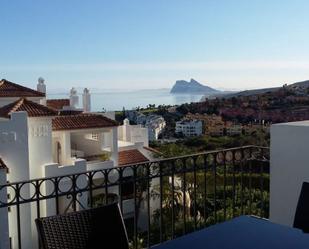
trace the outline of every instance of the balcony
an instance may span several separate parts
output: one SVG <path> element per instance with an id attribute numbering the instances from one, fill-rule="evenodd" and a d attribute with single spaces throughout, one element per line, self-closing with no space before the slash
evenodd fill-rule
<path id="1" fill-rule="evenodd" d="M 124 216 L 130 240 L 133 248 L 146 248 L 214 224 L 225 221 L 243 214 L 250 214 L 268 218 L 269 214 L 269 149 L 264 147 L 246 146 L 247 147 L 234 148 L 154 161 L 153 162 L 99 170 L 94 170 L 72 175 L 67 175 L 6 184 L 0 186 L 0 214 L 2 222 L 1 237 L 10 242 L 12 248 L 38 248 L 37 236 L 34 222 L 35 218 L 84 209 L 106 204 L 113 201 L 118 201 Z M 9 236 L 4 230 L 9 226 Z"/>

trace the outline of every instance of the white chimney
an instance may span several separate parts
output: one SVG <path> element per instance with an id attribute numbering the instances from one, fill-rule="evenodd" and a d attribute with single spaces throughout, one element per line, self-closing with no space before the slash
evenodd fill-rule
<path id="1" fill-rule="evenodd" d="M 130 125 L 130 122 L 128 118 L 125 118 L 123 122 L 123 124 L 127 126 Z"/>
<path id="2" fill-rule="evenodd" d="M 79 104 L 79 98 L 77 94 L 77 90 L 73 87 L 70 92 L 70 107 L 74 109 L 77 109 Z"/>
<path id="3" fill-rule="evenodd" d="M 44 81 L 44 78 L 40 77 L 38 78 L 37 91 L 47 94 L 46 93 L 46 85 L 44 83 L 45 79 Z"/>
<path id="4" fill-rule="evenodd" d="M 90 89 L 85 88 L 83 92 L 83 111 L 86 112 L 90 112 L 91 110 L 91 96 L 89 90 Z"/>
<path id="5" fill-rule="evenodd" d="M 122 129 L 123 139 L 125 141 L 131 141 L 131 128 L 129 119 L 125 118 L 127 119 L 124 119 L 122 128 L 123 130 Z"/>

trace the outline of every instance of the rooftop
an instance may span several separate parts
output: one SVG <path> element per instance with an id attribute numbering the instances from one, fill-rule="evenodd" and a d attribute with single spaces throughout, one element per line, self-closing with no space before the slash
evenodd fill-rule
<path id="1" fill-rule="evenodd" d="M 7 169 L 7 166 L 6 165 L 3 161 L 1 157 L 0 158 L 0 169 Z"/>
<path id="2" fill-rule="evenodd" d="M 70 99 L 48 99 L 46 102 L 47 106 L 54 109 L 59 110 L 63 109 L 64 106 L 70 106 Z"/>
<path id="3" fill-rule="evenodd" d="M 134 149 L 132 150 L 120 151 L 119 153 L 119 157 L 118 162 L 119 166 L 127 165 L 132 164 L 140 163 L 144 162 L 148 162 L 150 160 L 144 156 L 141 152 L 136 149 Z"/>
<path id="4" fill-rule="evenodd" d="M 14 102 L 0 108 L 0 117 L 10 118 L 9 117 L 12 112 L 25 111 L 27 112 L 29 117 L 33 117 L 52 116 L 56 116 L 57 112 L 52 109 L 26 99 L 27 98 L 20 98 L 20 99 Z"/>
<path id="5" fill-rule="evenodd" d="M 40 92 L 23 86 L 17 84 L 6 80 L 5 79 L 1 79 L 3 80 L 0 80 L 0 97 L 45 97 L 45 93 Z"/>
<path id="6" fill-rule="evenodd" d="M 111 127 L 118 126 L 117 122 L 106 117 L 102 115 L 96 114 L 78 114 L 76 115 L 70 115 L 58 116 L 53 119 L 52 123 L 52 127 L 53 131 L 66 130 L 84 129 L 93 128 L 98 128 Z"/>

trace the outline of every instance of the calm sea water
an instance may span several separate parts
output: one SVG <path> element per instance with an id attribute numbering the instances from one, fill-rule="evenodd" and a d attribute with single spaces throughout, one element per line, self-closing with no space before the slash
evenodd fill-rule
<path id="1" fill-rule="evenodd" d="M 155 90 L 144 90 L 130 91 L 126 92 L 118 91 L 100 92 L 100 93 L 91 92 L 91 99 L 92 111 L 102 111 L 103 107 L 107 111 L 122 110 L 124 106 L 128 110 L 138 107 L 145 107 L 149 104 L 162 105 L 162 104 L 169 105 L 173 105 L 185 103 L 196 102 L 200 101 L 203 95 L 177 94 L 170 94 L 168 89 L 159 89 Z M 70 96 L 67 94 L 49 94 L 47 98 L 67 98 Z M 82 98 L 80 95 L 80 105 L 82 102 Z"/>

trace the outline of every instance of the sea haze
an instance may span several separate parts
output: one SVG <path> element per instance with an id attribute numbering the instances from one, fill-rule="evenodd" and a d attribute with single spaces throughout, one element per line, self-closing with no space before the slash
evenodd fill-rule
<path id="1" fill-rule="evenodd" d="M 171 94 L 169 89 L 158 89 L 152 90 L 146 89 L 148 90 L 141 90 L 129 91 L 117 90 L 119 91 L 112 90 L 104 92 L 104 91 L 91 90 L 92 111 L 102 111 L 103 108 L 107 111 L 123 110 L 123 107 L 128 110 L 138 107 L 145 107 L 149 104 L 162 105 L 162 104 L 169 105 L 176 105 L 184 103 L 197 102 L 204 96 L 201 94 Z M 59 93 L 54 93 L 46 95 L 49 99 L 62 98 L 69 98 L 69 94 Z M 82 96 L 80 95 L 79 101 L 81 106 L 82 102 Z M 79 91 L 80 94 L 83 91 Z"/>

